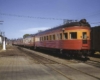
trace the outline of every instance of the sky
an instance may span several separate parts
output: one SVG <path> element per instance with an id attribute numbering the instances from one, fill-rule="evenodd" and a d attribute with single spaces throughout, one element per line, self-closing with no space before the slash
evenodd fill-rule
<path id="1" fill-rule="evenodd" d="M 24 34 L 32 34 L 36 33 L 40 30 L 44 30 L 52 28 L 63 24 L 63 19 L 75 20 L 79 20 L 84 18 L 89 22 L 92 27 L 100 25 L 100 0 L 0 0 L 0 21 L 2 21 L 4 22 L 0 22 L 0 30 L 1 32 L 5 32 L 5 36 L 10 39 L 21 38 L 22 38 Z"/>

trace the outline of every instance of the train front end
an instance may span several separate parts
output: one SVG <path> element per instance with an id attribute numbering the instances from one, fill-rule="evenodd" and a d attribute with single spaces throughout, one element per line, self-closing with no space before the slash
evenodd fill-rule
<path id="1" fill-rule="evenodd" d="M 68 55 L 74 56 L 78 55 L 76 56 L 80 56 L 87 57 L 87 56 L 90 52 L 90 33 L 91 29 L 89 24 L 85 21 L 81 21 L 78 23 L 74 23 L 76 24 L 69 27 L 66 27 L 62 30 L 64 30 L 63 33 L 64 39 L 63 42 L 62 40 L 63 44 L 64 53 Z"/>

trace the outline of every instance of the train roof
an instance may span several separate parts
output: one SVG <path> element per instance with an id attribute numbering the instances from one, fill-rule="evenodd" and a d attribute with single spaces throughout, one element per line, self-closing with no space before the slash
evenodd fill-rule
<path id="1" fill-rule="evenodd" d="M 93 28 L 100 28 L 100 24 L 99 26 L 90 27 Z"/>
<path id="2" fill-rule="evenodd" d="M 51 31 L 62 28 L 68 27 L 72 27 L 76 26 L 74 27 L 79 26 L 90 27 L 90 25 L 87 21 L 86 23 L 86 19 L 83 19 L 78 22 L 76 22 L 66 23 L 66 24 L 55 27 L 44 31 L 42 31 L 38 33 L 37 34 L 41 34 Z M 36 34 L 35 34 L 35 35 L 36 35 Z"/>

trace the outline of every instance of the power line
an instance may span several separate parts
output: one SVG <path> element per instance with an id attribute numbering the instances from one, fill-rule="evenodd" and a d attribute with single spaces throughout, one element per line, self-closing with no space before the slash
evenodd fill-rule
<path id="1" fill-rule="evenodd" d="M 20 17 L 29 18 L 42 19 L 55 20 L 64 20 L 66 19 L 58 18 L 51 18 L 39 17 L 28 16 L 20 15 L 12 14 L 0 13 L 0 15 L 12 16 L 16 17 Z"/>
<path id="2" fill-rule="evenodd" d="M 100 23 L 100 22 L 97 22 L 93 23 L 90 24 L 96 24 Z"/>
<path id="3" fill-rule="evenodd" d="M 0 22 L 4 22 L 2 21 L 0 21 Z"/>
<path id="4" fill-rule="evenodd" d="M 32 18 L 37 19 L 41 19 L 54 20 L 62 20 L 64 25 L 65 23 L 69 22 L 67 23 L 74 21 L 72 22 L 77 22 L 79 20 L 74 19 L 76 20 L 69 19 L 57 18 L 51 18 L 39 17 L 27 16 L 21 15 L 9 14 L 4 13 L 0 13 L 0 15 L 10 16 L 19 17 Z"/>
<path id="5" fill-rule="evenodd" d="M 1 23 L 5 21 L 0 21 L 0 24 L 3 24 Z"/>
<path id="6" fill-rule="evenodd" d="M 6 14 L 6 13 L 0 13 L 0 15 L 5 15 L 5 16 L 24 17 L 24 18 L 34 18 L 34 19 L 63 20 L 63 21 L 70 21 L 68 19 L 63 19 L 63 18 L 45 18 L 45 17 L 33 17 L 33 16 L 16 15 L 16 14 Z M 91 23 L 91 24 L 97 24 L 100 23 L 100 22 Z M 3 21 L 0 21 L 0 24 L 2 24 L 1 22 L 3 22 Z M 100 14 L 100 12 L 98 13 L 97 14 Z M 75 21 L 77 21 L 76 19 Z M 89 15 L 92 16 L 92 15 Z M 94 15 L 94 14 L 93 14 Z M 96 15 L 96 14 L 95 15 Z"/>

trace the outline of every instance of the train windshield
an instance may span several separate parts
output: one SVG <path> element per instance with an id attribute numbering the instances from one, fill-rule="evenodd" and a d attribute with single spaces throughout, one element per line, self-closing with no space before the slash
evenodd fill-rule
<path id="1" fill-rule="evenodd" d="M 87 33 L 85 32 L 83 32 L 83 39 L 87 39 Z"/>

